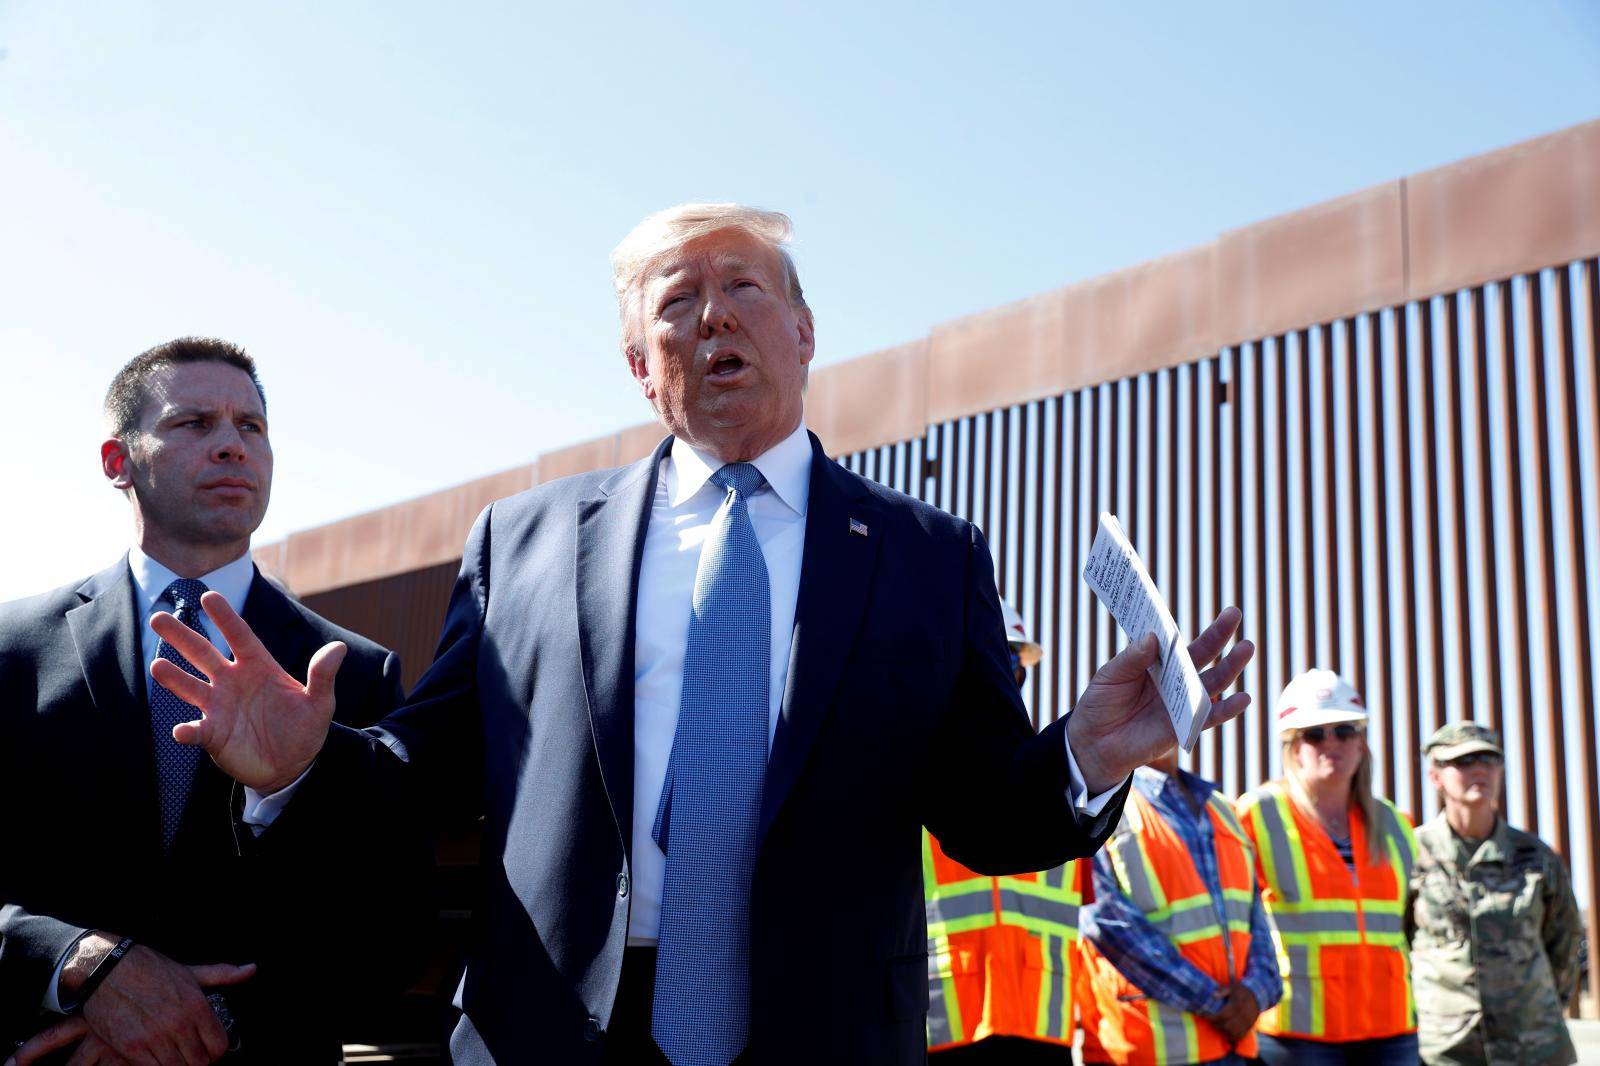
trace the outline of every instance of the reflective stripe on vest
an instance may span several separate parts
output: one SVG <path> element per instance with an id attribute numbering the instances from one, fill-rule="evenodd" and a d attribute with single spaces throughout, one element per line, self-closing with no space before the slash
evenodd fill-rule
<path id="1" fill-rule="evenodd" d="M 1272 782 L 1242 801 L 1256 836 L 1258 859 L 1284 980 L 1284 996 L 1276 1008 L 1265 1012 L 1259 1027 L 1269 1033 L 1334 1040 L 1378 1038 L 1412 1030 L 1415 1024 L 1404 923 L 1404 902 L 1416 845 L 1409 824 L 1388 801 L 1379 799 L 1377 825 L 1368 828 L 1358 815 L 1351 820 L 1351 843 L 1356 870 L 1353 876 L 1343 862 L 1319 858 L 1325 873 L 1321 893 L 1310 871 L 1307 842 L 1291 798 L 1282 786 Z M 1387 964 L 1368 961 L 1342 964 L 1376 969 L 1371 973 L 1361 970 L 1359 987 L 1376 1001 L 1404 1002 L 1403 1026 L 1373 1022 L 1385 1031 L 1363 1031 L 1359 1009 L 1344 1011 L 1354 1019 L 1329 1029 L 1323 950 L 1328 948 L 1399 953 L 1404 980 L 1390 981 Z M 1370 864 L 1366 836 L 1369 831 L 1384 833 L 1386 863 Z M 1335 970 L 1340 981 L 1354 980 L 1342 970 Z M 1313 846 L 1323 848 L 1331 846 L 1319 839 Z M 1356 990 L 1340 988 L 1347 998 Z"/>
<path id="2" fill-rule="evenodd" d="M 1126 801 L 1122 823 L 1106 850 L 1120 889 L 1153 927 L 1165 934 L 1185 959 L 1223 987 L 1242 975 L 1246 967 L 1255 889 L 1254 848 L 1228 803 L 1213 793 L 1199 817 L 1208 818 L 1215 850 L 1220 904 L 1202 878 L 1186 841 L 1168 824 L 1159 809 L 1135 790 Z M 1098 1042 L 1111 1061 L 1131 1063 L 1192 1063 L 1225 1057 L 1233 1048 L 1213 1025 L 1190 1013 L 1143 995 L 1087 942 L 1082 951 L 1094 992 Z M 1237 1048 L 1242 1055 L 1255 1054 L 1252 1037 Z"/>
<path id="3" fill-rule="evenodd" d="M 1004 1035 L 1044 1036 L 1063 1042 L 1070 1038 L 1072 1023 L 1072 963 L 1076 950 L 1081 893 L 1073 862 L 1035 875 L 991 877 L 970 871 L 944 856 L 925 829 L 922 844 L 929 959 L 928 1043 L 935 1047 L 966 1043 L 974 1038 L 973 1029 L 996 1017 L 1012 1019 Z M 998 985 L 988 985 L 988 955 L 999 947 L 1009 928 L 1027 931 L 1039 948 L 1038 1002 L 996 1004 L 988 1000 L 996 996 L 1014 997 L 1022 982 L 1003 978 Z M 983 1018 L 963 1018 L 960 988 L 976 1003 L 987 1004 Z M 1008 940 L 1002 966 L 1024 966 L 1014 940 Z M 984 982 L 976 991 L 971 982 Z"/>

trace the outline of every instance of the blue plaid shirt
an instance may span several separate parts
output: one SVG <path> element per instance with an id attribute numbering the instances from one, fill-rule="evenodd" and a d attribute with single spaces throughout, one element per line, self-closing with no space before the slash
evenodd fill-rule
<path id="1" fill-rule="evenodd" d="M 1129 982 L 1157 1001 L 1202 1016 L 1213 1016 L 1223 1008 L 1227 989 L 1187 960 L 1121 891 L 1108 853 L 1104 848 L 1094 857 L 1094 902 L 1080 914 L 1081 934 L 1089 939 Z M 1133 787 L 1159 811 L 1189 850 L 1201 878 L 1211 894 L 1219 923 L 1225 924 L 1224 899 L 1218 872 L 1212 822 L 1204 807 L 1211 792 L 1218 790 L 1214 784 L 1179 768 L 1181 782 L 1157 770 L 1142 766 L 1133 774 Z M 1282 995 L 1282 984 L 1269 922 L 1256 885 L 1251 912 L 1251 941 L 1245 972 L 1239 982 L 1250 990 L 1262 1011 L 1276 1004 Z M 1181 793 L 1185 785 L 1192 800 Z"/>

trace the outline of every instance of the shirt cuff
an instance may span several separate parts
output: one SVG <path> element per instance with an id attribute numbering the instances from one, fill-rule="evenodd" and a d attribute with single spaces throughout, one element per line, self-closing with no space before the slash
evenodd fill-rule
<path id="1" fill-rule="evenodd" d="M 59 1014 L 65 1013 L 59 997 L 59 981 L 67 964 L 73 956 L 79 944 L 92 930 L 84 930 L 60 956 L 49 981 L 41 1004 L 45 1010 Z"/>
<path id="2" fill-rule="evenodd" d="M 1093 797 L 1088 796 L 1086 783 L 1073 754 L 1067 735 L 1067 730 L 1062 732 L 1069 774 L 1069 798 L 1075 810 L 1080 814 L 1090 818 L 1097 818 L 1119 791 L 1126 779 Z"/>
<path id="3" fill-rule="evenodd" d="M 292 798 L 310 770 L 310 765 L 296 779 L 276 792 L 266 795 L 249 786 L 245 786 L 241 820 L 252 827 L 254 833 L 258 835 L 274 822 Z"/>

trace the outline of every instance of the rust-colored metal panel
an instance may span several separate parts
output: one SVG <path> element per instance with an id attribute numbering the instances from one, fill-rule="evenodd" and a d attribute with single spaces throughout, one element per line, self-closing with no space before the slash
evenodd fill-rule
<path id="1" fill-rule="evenodd" d="M 1065 290 L 1056 290 L 935 326 L 927 343 L 926 411 L 928 419 L 938 421 L 1056 394 L 1068 387 L 1064 324 Z M 1003 358 L 1005 373 L 996 373 L 996 361 Z"/>
<path id="2" fill-rule="evenodd" d="M 1021 608 L 1007 581 L 1012 561 L 1010 529 L 1010 494 L 1012 467 L 1011 459 L 1012 419 L 1012 408 L 1006 408 L 1000 412 L 998 511 L 997 516 L 997 534 L 995 543 L 991 545 L 997 556 L 997 585 L 1002 596 L 1011 599 L 1015 607 Z M 1013 569 L 1021 570 L 1020 560 Z"/>
<path id="3" fill-rule="evenodd" d="M 532 487 L 534 467 L 524 465 L 396 505 L 291 535 L 284 550 L 282 580 L 300 596 L 428 566 L 459 557 L 467 532 L 482 509 L 495 500 Z"/>
<path id="4" fill-rule="evenodd" d="M 1388 512 L 1390 507 L 1387 478 L 1391 457 L 1387 445 L 1382 315 L 1375 312 L 1368 316 L 1368 360 L 1372 401 L 1374 501 L 1376 584 L 1380 607 L 1377 611 L 1379 687 L 1377 705 L 1380 714 L 1385 756 L 1381 770 L 1384 795 L 1397 798 L 1396 768 L 1397 762 L 1390 613 L 1384 607 L 1390 596 Z M 1372 693 L 1363 691 L 1363 696 L 1372 702 Z"/>
<path id="5" fill-rule="evenodd" d="M 1366 665 L 1367 658 L 1364 540 L 1366 528 L 1363 519 L 1360 402 L 1360 362 L 1358 348 L 1358 325 L 1355 317 L 1344 320 L 1342 332 L 1346 372 L 1345 396 L 1347 445 L 1349 456 L 1348 497 L 1351 531 L 1351 583 L 1350 588 L 1352 632 L 1352 682 L 1371 706 Z M 1332 413 L 1330 409 L 1328 422 L 1332 426 Z"/>
<path id="6" fill-rule="evenodd" d="M 1064 290 L 1064 322 L 1068 355 L 1065 388 L 1071 388 L 1133 376 L 1198 358 L 1216 350 L 1215 245 L 1211 243 L 1115 272 Z"/>
<path id="7" fill-rule="evenodd" d="M 920 437 L 928 425 L 943 419 L 930 418 L 928 404 L 929 370 L 929 342 L 925 338 L 856 358 L 811 369 L 804 412 L 808 427 L 815 432 L 830 455 L 839 455 Z M 1010 353 L 1000 348 L 973 353 L 980 373 L 1001 381 L 1009 375 Z M 1007 358 L 1008 374 L 995 373 L 995 361 L 1003 355 Z"/>
<path id="8" fill-rule="evenodd" d="M 1523 824 L 1534 825 L 1538 821 L 1536 756 L 1532 696 L 1532 675 L 1526 575 L 1526 548 L 1523 519 L 1525 474 L 1520 437 L 1519 389 L 1513 285 L 1509 280 L 1496 284 L 1499 319 L 1499 347 L 1501 359 L 1501 412 L 1503 457 L 1502 470 L 1506 471 L 1513 616 L 1511 662 L 1515 693 L 1512 703 L 1516 710 L 1519 729 L 1520 775 Z"/>
<path id="9" fill-rule="evenodd" d="M 1427 564 L 1425 572 L 1430 613 L 1428 642 L 1432 698 L 1416 710 L 1420 717 L 1420 738 L 1425 741 L 1442 723 L 1441 716 L 1447 712 L 1446 703 L 1444 638 L 1445 628 L 1442 593 L 1441 516 L 1446 505 L 1444 468 L 1437 458 L 1437 411 L 1439 400 L 1437 385 L 1432 301 L 1425 299 L 1417 303 L 1419 366 L 1422 387 L 1421 391 L 1423 450 L 1428 473 L 1424 478 L 1424 505 L 1420 508 L 1427 546 Z"/>
<path id="10" fill-rule="evenodd" d="M 1563 736 L 1564 685 L 1561 670 L 1559 605 L 1552 486 L 1550 441 L 1545 400 L 1547 396 L 1542 279 L 1537 273 L 1524 276 L 1522 289 L 1524 317 L 1529 343 L 1527 355 L 1532 399 L 1530 406 L 1538 502 L 1536 512 L 1540 550 L 1541 610 L 1536 613 L 1543 648 L 1541 705 L 1545 712 L 1547 735 L 1553 738 Z M 1566 806 L 1560 802 L 1551 804 L 1552 823 L 1549 841 L 1564 858 L 1571 858 Z M 1555 796 L 1566 796 L 1565 758 L 1551 759 L 1545 769 L 1545 780 L 1550 782 Z"/>
<path id="11" fill-rule="evenodd" d="M 614 433 L 540 455 L 538 466 L 539 483 L 545 483 L 569 476 L 618 466 L 618 434 Z"/>
<path id="12" fill-rule="evenodd" d="M 1467 489 L 1465 460 L 1467 413 L 1471 405 L 1469 391 L 1464 384 L 1466 365 L 1462 355 L 1460 294 L 1451 294 L 1444 299 L 1446 352 L 1444 362 L 1448 383 L 1441 389 L 1452 423 L 1450 433 L 1450 478 L 1452 507 L 1445 511 L 1441 500 L 1441 521 L 1454 514 L 1453 528 L 1454 538 L 1451 574 L 1455 597 L 1454 626 L 1460 713 L 1449 717 L 1477 717 L 1472 655 L 1468 652 L 1476 629 L 1472 621 L 1467 532 Z M 1439 639 L 1442 645 L 1444 627 L 1441 622 Z"/>
<path id="13" fill-rule="evenodd" d="M 1335 361 L 1333 327 L 1325 322 L 1318 329 L 1321 366 L 1323 457 L 1325 491 L 1318 500 L 1326 510 L 1326 570 L 1328 581 L 1328 602 L 1332 605 L 1341 603 L 1340 584 L 1340 532 L 1337 487 L 1335 396 Z M 1336 671 L 1344 671 L 1341 644 L 1341 618 L 1336 611 L 1329 621 L 1329 666 Z"/>
<path id="14" fill-rule="evenodd" d="M 1071 461 L 1071 495 L 1059 508 L 1062 523 L 1069 532 L 1071 545 L 1067 570 L 1069 577 L 1069 616 L 1073 630 L 1072 636 L 1075 647 L 1080 641 L 1080 581 L 1078 577 L 1083 558 L 1081 537 L 1084 526 L 1081 514 L 1082 486 L 1084 461 L 1083 390 L 1071 392 L 1072 418 Z M 1075 651 L 1067 659 L 1067 701 L 1074 706 L 1080 690 L 1077 655 Z M 1055 637 L 1058 654 L 1067 653 L 1058 628 Z M 1088 627 L 1092 639 L 1093 624 Z"/>
<path id="15" fill-rule="evenodd" d="M 666 429 L 657 421 L 651 421 L 626 428 L 619 432 L 615 461 L 616 465 L 627 465 L 649 456 L 668 433 Z"/>
<path id="16" fill-rule="evenodd" d="M 1391 182 L 1223 234 L 1218 243 L 1216 292 L 1219 340 L 1223 345 L 1241 342 L 1399 303 L 1404 299 L 1404 235 L 1400 182 Z"/>
<path id="17" fill-rule="evenodd" d="M 1254 540 L 1256 608 L 1250 630 L 1254 635 L 1257 685 L 1255 695 L 1255 705 L 1260 778 L 1264 779 L 1272 777 L 1272 739 L 1276 732 L 1272 707 L 1274 694 L 1271 690 L 1270 664 L 1279 652 L 1273 648 L 1268 624 L 1269 614 L 1268 523 L 1268 469 L 1265 428 L 1268 399 L 1266 391 L 1265 370 L 1269 356 L 1268 341 L 1262 340 L 1255 343 L 1253 385 L 1253 401 L 1255 534 Z"/>
<path id="18" fill-rule="evenodd" d="M 1459 289 L 1596 254 L 1600 241 L 1600 119 L 1406 178 L 1407 222 L 1410 279 L 1407 292 L 1414 298 Z"/>
<path id="19" fill-rule="evenodd" d="M 1397 493 L 1401 545 L 1400 558 L 1400 593 L 1397 604 L 1404 619 L 1399 629 L 1405 651 L 1399 662 L 1405 694 L 1405 743 L 1399 750 L 1418 753 L 1425 738 L 1419 735 L 1420 671 L 1418 621 L 1415 600 L 1417 585 L 1413 518 L 1416 507 L 1412 479 L 1413 436 L 1416 424 L 1411 400 L 1409 327 L 1406 307 L 1396 310 L 1394 321 L 1394 351 L 1396 367 L 1396 388 L 1395 403 L 1398 419 L 1396 447 Z M 1414 814 L 1423 811 L 1422 774 L 1414 762 L 1409 772 L 1408 810 Z"/>
<path id="20" fill-rule="evenodd" d="M 1022 500 L 1033 500 L 1033 522 L 1031 551 L 1033 580 L 1030 610 L 1031 617 L 1030 632 L 1039 641 L 1045 630 L 1044 599 L 1044 574 L 1047 556 L 1045 544 L 1045 515 L 1048 505 L 1046 473 L 1046 432 L 1047 402 L 1039 401 L 1024 408 L 1023 448 L 1026 448 L 1029 410 L 1036 412 L 1033 465 L 1034 481 L 1031 493 L 1024 491 Z M 1035 727 L 1039 727 L 1049 721 L 1042 716 L 1040 705 L 1043 669 L 1036 669 L 1031 672 L 1031 705 Z M 1052 644 L 1046 653 L 1052 657 L 1047 669 L 1054 670 L 1056 656 L 1060 654 L 1059 646 Z"/>
<path id="21" fill-rule="evenodd" d="M 1244 381 L 1243 364 L 1244 350 L 1242 345 L 1231 348 L 1229 380 L 1229 421 L 1231 437 L 1232 559 L 1232 591 L 1229 601 L 1243 613 L 1246 609 L 1245 512 L 1246 483 L 1243 452 L 1244 434 Z M 1233 795 L 1240 795 L 1247 787 L 1246 776 L 1249 731 L 1246 718 L 1238 721 L 1231 730 L 1234 738 L 1234 757 L 1229 790 Z M 1235 693 L 1244 691 L 1248 671 L 1241 674 L 1234 688 Z M 1253 631 L 1246 621 L 1236 639 L 1243 638 Z M 1249 714 L 1258 715 L 1261 708 L 1255 707 Z"/>
<path id="22" fill-rule="evenodd" d="M 1496 516 L 1493 470 L 1493 447 L 1490 409 L 1488 321 L 1484 287 L 1472 289 L 1470 303 L 1474 361 L 1470 379 L 1463 373 L 1463 394 L 1477 413 L 1477 475 L 1480 497 L 1477 523 L 1482 539 L 1480 587 L 1485 599 L 1485 620 L 1496 626 L 1500 615 L 1498 564 L 1496 551 L 1498 532 Z M 1488 724 L 1504 737 L 1503 694 L 1500 655 L 1486 655 Z"/>
<path id="23" fill-rule="evenodd" d="M 1312 395 L 1311 330 L 1302 330 L 1297 333 L 1300 372 L 1298 382 L 1299 424 L 1296 430 L 1301 461 L 1299 490 L 1296 506 L 1301 522 L 1303 572 L 1296 576 L 1303 593 L 1304 606 L 1301 619 L 1304 630 L 1304 670 L 1327 665 L 1320 661 L 1317 636 L 1318 622 L 1316 583 L 1319 554 L 1316 549 L 1315 534 L 1319 520 L 1319 500 L 1315 491 L 1314 470 L 1314 429 Z"/>
<path id="24" fill-rule="evenodd" d="M 1594 801 L 1600 794 L 1600 770 L 1597 766 L 1596 739 L 1596 713 L 1592 689 L 1584 688 L 1575 708 L 1578 719 L 1577 742 L 1581 745 L 1578 796 L 1590 799 L 1581 805 L 1584 820 L 1583 831 L 1588 859 L 1582 878 L 1587 890 L 1590 919 L 1587 925 L 1588 959 L 1600 959 L 1600 922 L 1594 919 L 1600 911 L 1600 805 Z M 1582 293 L 1575 296 L 1579 326 L 1587 337 L 1592 363 L 1589 400 L 1585 413 L 1600 454 L 1600 261 L 1592 259 L 1582 264 Z M 1589 497 L 1574 507 L 1573 528 L 1576 541 L 1582 544 L 1582 532 L 1600 521 L 1600 503 Z M 1582 649 L 1581 669 L 1587 685 L 1592 677 L 1591 646 L 1586 614 L 1580 609 L 1579 645 Z M 1600 1011 L 1600 966 L 1590 962 L 1588 988 L 1591 1003 Z M 1592 596 L 1600 579 L 1580 553 L 1578 576 Z M 1568 396 L 1575 396 L 1575 356 L 1567 361 Z M 1571 408 L 1566 415 L 1570 433 L 1576 435 L 1577 418 Z M 1575 455 L 1578 443 L 1572 438 L 1568 446 Z M 1588 598 L 1578 598 L 1580 607 Z"/>
<path id="25" fill-rule="evenodd" d="M 407 690 L 414 686 L 431 663 L 460 561 L 456 560 L 325 591 L 302 598 L 306 606 L 331 621 L 366 636 L 400 655 L 403 681 Z"/>
<path id="26" fill-rule="evenodd" d="M 1587 867 L 1581 874 L 1587 881 L 1590 901 L 1600 900 L 1600 811 L 1600 781 L 1595 764 L 1595 714 L 1594 651 L 1589 635 L 1589 564 L 1587 560 L 1586 523 L 1567 520 L 1566 525 L 1566 557 L 1570 558 L 1574 585 L 1570 614 L 1563 629 L 1572 634 L 1579 682 L 1574 707 L 1578 713 L 1578 793 L 1583 814 L 1582 829 Z M 1565 495 L 1573 515 L 1595 515 L 1600 504 L 1593 491 L 1584 491 L 1578 408 L 1578 349 L 1574 335 L 1579 312 L 1569 270 L 1559 266 L 1555 272 L 1557 351 L 1563 366 L 1556 380 L 1562 396 L 1555 412 L 1561 420 L 1565 445 Z M 1589 959 L 1600 959 L 1600 931 L 1589 921 Z M 1589 966 L 1589 996 L 1600 996 L 1600 978 L 1593 964 Z M 1594 408 L 1589 408 L 1590 432 L 1600 433 L 1600 423 L 1594 422 Z M 1565 757 L 1565 744 L 1557 744 L 1557 750 Z M 1584 264 L 1584 270 L 1592 272 L 1592 264 Z M 1590 322 L 1590 339 L 1596 339 Z"/>

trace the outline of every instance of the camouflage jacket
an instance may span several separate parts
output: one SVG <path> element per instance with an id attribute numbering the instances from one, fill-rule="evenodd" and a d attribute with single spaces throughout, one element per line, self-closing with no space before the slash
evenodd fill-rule
<path id="1" fill-rule="evenodd" d="M 1562 1011 L 1576 989 L 1582 928 L 1568 873 L 1564 862 L 1538 838 L 1498 821 L 1492 834 L 1474 847 L 1455 834 L 1441 814 L 1417 831 L 1417 857 L 1409 892 L 1406 925 L 1410 940 L 1421 1055 L 1425 1063 L 1516 1064 L 1570 1064 L 1577 1060 Z"/>

